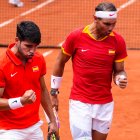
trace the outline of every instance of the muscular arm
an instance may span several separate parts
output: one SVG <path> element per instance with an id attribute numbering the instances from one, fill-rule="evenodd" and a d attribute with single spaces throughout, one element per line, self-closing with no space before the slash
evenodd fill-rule
<path id="1" fill-rule="evenodd" d="M 56 133 L 58 136 L 58 131 L 56 122 L 55 117 L 53 111 L 52 104 L 50 98 L 49 93 L 46 86 L 45 81 L 43 75 L 40 79 L 41 91 L 42 89 L 41 94 L 41 104 L 43 108 L 50 120 L 50 126 L 49 124 L 50 130 L 49 128 L 49 133 L 53 132 L 57 132 Z"/>
<path id="2" fill-rule="evenodd" d="M 26 90 L 24 94 L 20 99 L 22 105 L 31 104 L 34 102 L 35 102 L 36 98 L 36 96 L 34 92 L 35 91 L 29 90 L 27 90 L 27 92 Z M 4 110 L 8 110 L 11 109 L 8 102 L 8 99 L 2 98 L 2 96 L 4 92 L 4 88 L 0 88 L 0 111 Z"/>
<path id="3" fill-rule="evenodd" d="M 114 65 L 114 74 L 113 75 L 114 83 L 116 83 L 116 79 L 121 75 L 124 75 L 125 77 L 125 79 L 123 80 L 121 80 L 120 84 L 120 88 L 125 88 L 127 84 L 127 75 L 125 71 L 124 65 L 124 61 L 120 62 L 115 62 Z"/>
<path id="4" fill-rule="evenodd" d="M 61 51 L 60 51 L 55 63 L 53 71 L 53 75 L 56 76 L 62 77 L 61 76 L 63 75 L 65 64 L 70 58 L 72 56 L 69 56 L 65 54 Z"/>
<path id="5" fill-rule="evenodd" d="M 45 81 L 43 75 L 40 79 L 41 91 L 42 89 L 41 96 L 41 104 L 44 109 L 46 113 L 50 119 L 51 122 L 55 122 L 55 119 L 52 108 L 52 104 L 50 98 L 49 93 L 46 86 Z"/>
<path id="6" fill-rule="evenodd" d="M 0 111 L 5 110 L 11 109 L 10 108 L 8 103 L 8 99 L 1 98 L 3 94 L 4 90 L 4 88 L 0 88 Z"/>
<path id="7" fill-rule="evenodd" d="M 70 58 L 71 57 L 67 55 L 62 52 L 62 50 L 61 50 L 58 55 L 55 63 L 52 75 L 58 77 L 62 77 L 63 75 L 65 64 Z M 57 93 L 55 96 L 51 96 L 51 99 L 53 107 L 55 107 L 55 108 L 58 112 L 58 108 L 59 102 L 57 97 Z M 57 89 L 56 89 L 54 90 L 59 90 Z"/>
<path id="8" fill-rule="evenodd" d="M 114 67 L 114 75 L 122 74 L 126 76 L 126 73 L 124 67 L 124 61 L 122 62 L 115 62 Z"/>

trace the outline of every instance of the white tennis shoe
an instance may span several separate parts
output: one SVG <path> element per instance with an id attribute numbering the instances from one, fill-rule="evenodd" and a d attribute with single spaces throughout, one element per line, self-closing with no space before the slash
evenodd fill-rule
<path id="1" fill-rule="evenodd" d="M 9 3 L 17 7 L 23 7 L 24 3 L 19 0 L 9 0 Z"/>

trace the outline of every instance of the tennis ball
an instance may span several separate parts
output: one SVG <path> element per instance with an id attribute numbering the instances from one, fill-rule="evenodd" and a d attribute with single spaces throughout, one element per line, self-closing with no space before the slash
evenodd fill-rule
<path id="1" fill-rule="evenodd" d="M 126 77 L 124 75 L 120 75 L 119 77 L 120 78 L 116 80 L 116 83 L 119 87 L 120 81 L 120 80 L 124 80 Z"/>
<path id="2" fill-rule="evenodd" d="M 126 78 L 124 75 L 120 75 L 120 79 L 123 80 Z"/>

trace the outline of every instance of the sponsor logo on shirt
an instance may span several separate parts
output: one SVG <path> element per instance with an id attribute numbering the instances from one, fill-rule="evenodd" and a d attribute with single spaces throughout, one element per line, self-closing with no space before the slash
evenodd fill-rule
<path id="1" fill-rule="evenodd" d="M 18 73 L 16 72 L 12 74 L 11 73 L 11 77 L 13 77 Z"/>
<path id="2" fill-rule="evenodd" d="M 38 72 L 39 71 L 39 67 L 37 66 L 33 66 L 35 67 L 32 67 L 33 72 Z"/>
<path id="3" fill-rule="evenodd" d="M 85 52 L 89 50 L 90 49 L 82 49 L 81 52 Z"/>

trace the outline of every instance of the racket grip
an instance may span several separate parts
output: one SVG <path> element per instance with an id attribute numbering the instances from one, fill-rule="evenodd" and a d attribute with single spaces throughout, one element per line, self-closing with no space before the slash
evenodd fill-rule
<path id="1" fill-rule="evenodd" d="M 48 135 L 47 138 L 47 140 L 60 140 L 60 137 L 58 137 L 53 133 L 52 135 Z"/>
<path id="2" fill-rule="evenodd" d="M 49 135 L 47 135 L 47 140 L 60 140 L 60 136 L 56 136 L 55 132 Z M 49 129 L 50 129 L 48 126 L 48 131 L 49 133 Z"/>

